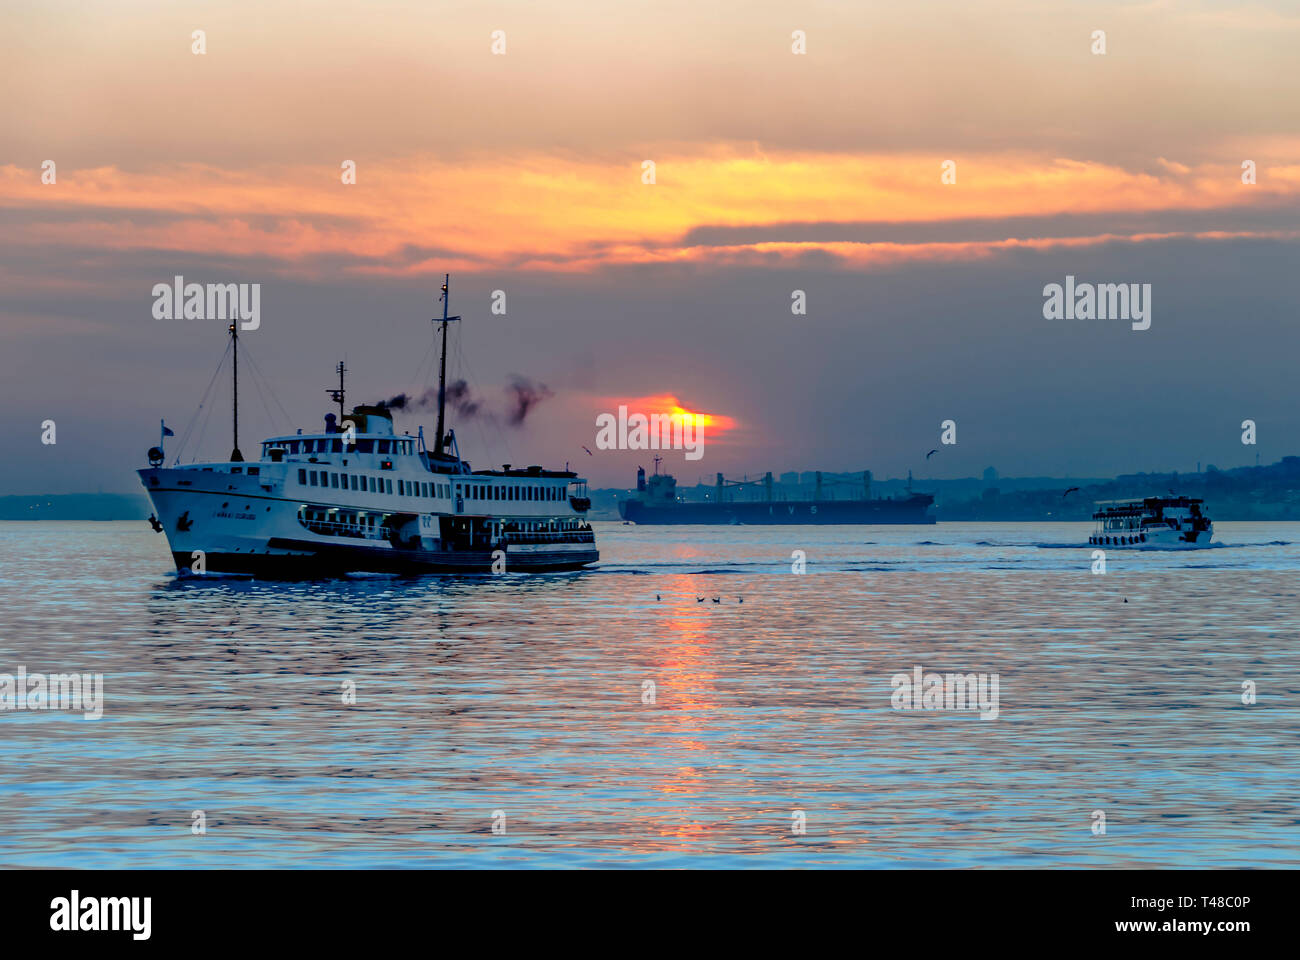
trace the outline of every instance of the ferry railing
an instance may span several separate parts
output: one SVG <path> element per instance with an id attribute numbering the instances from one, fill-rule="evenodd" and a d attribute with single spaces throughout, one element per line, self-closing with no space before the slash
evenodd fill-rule
<path id="1" fill-rule="evenodd" d="M 361 527 L 356 525 L 333 521 L 308 520 L 300 518 L 299 523 L 308 530 L 327 536 L 344 536 L 356 538 L 381 541 L 387 539 L 387 529 Z"/>
<path id="2" fill-rule="evenodd" d="M 594 543 L 594 532 L 576 530 L 551 533 L 535 533 L 531 532 L 519 533 L 504 533 L 500 539 L 507 544 L 517 544 L 522 545 L 552 543 Z"/>

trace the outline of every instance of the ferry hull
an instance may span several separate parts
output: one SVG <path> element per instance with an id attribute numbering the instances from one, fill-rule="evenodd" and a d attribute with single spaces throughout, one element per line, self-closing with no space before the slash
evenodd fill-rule
<path id="1" fill-rule="evenodd" d="M 299 502 L 272 495 L 278 489 L 253 477 L 152 468 L 138 471 L 168 542 L 169 551 L 179 573 L 236 573 L 274 579 L 297 579 L 365 572 L 419 573 L 499 573 L 502 567 L 493 550 L 416 549 L 399 547 L 387 540 L 357 540 L 318 535 L 304 528 L 298 519 Z M 600 559 L 594 542 L 505 545 L 504 573 L 576 571 Z M 190 481 L 189 489 L 176 485 L 181 478 Z"/>
<path id="2" fill-rule="evenodd" d="M 1155 530 L 1149 529 L 1137 534 L 1128 534 L 1120 536 L 1106 535 L 1094 535 L 1089 538 L 1090 545 L 1107 549 L 1152 550 L 1171 550 L 1204 548 L 1210 546 L 1213 532 L 1212 526 L 1208 529 L 1199 531 L 1177 530 L 1168 528 Z"/>
<path id="3" fill-rule="evenodd" d="M 205 572 L 222 574 L 246 574 L 265 579 L 311 579 L 359 573 L 440 574 L 491 574 L 495 572 L 492 553 L 401 551 L 388 551 L 351 548 L 343 550 L 314 550 L 310 552 L 253 554 L 210 552 L 204 556 Z M 600 559 L 595 549 L 574 552 L 552 551 L 542 554 L 521 555 L 507 548 L 504 573 L 562 572 L 580 570 Z M 172 552 L 173 560 L 180 574 L 194 575 L 192 553 Z"/>

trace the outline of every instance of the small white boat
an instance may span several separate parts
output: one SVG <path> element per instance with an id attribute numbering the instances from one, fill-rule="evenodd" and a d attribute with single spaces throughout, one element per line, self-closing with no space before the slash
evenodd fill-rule
<path id="1" fill-rule="evenodd" d="M 1089 545 L 1132 548 L 1167 548 L 1182 549 L 1208 546 L 1213 534 L 1212 520 L 1204 512 L 1202 498 L 1172 497 L 1152 497 L 1136 500 L 1099 501 L 1093 517 L 1096 527 L 1089 539 Z"/>

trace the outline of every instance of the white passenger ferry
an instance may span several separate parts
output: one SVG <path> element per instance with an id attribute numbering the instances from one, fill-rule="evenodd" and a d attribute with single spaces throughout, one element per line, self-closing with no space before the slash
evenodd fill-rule
<path id="1" fill-rule="evenodd" d="M 149 450 L 150 467 L 137 471 L 155 508 L 154 528 L 165 533 L 175 563 L 180 572 L 235 572 L 280 577 L 327 575 L 350 572 L 510 572 L 576 570 L 599 559 L 587 514 L 590 505 L 585 480 L 569 470 L 522 469 L 474 470 L 460 456 L 453 430 L 444 433 L 447 322 L 448 282 L 444 282 L 436 449 L 427 449 L 422 426 L 417 436 L 395 434 L 391 411 L 382 405 L 358 405 L 345 415 L 341 364 L 339 389 L 329 391 L 339 405 L 339 414 L 326 414 L 321 432 L 272 437 L 262 442 L 259 461 L 245 462 L 238 443 L 238 325 L 231 323 L 235 406 L 233 451 L 228 461 L 165 466 L 162 446 Z"/>
<path id="2" fill-rule="evenodd" d="M 1213 533 L 1212 521 L 1203 511 L 1201 499 L 1184 497 L 1151 497 L 1138 500 L 1099 501 L 1093 517 L 1096 525 L 1094 533 L 1089 539 L 1089 544 L 1111 547 L 1138 547 L 1191 548 L 1208 546 Z"/>

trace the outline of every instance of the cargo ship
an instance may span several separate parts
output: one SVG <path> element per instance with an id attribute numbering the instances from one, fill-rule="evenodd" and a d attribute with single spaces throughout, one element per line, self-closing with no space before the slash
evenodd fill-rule
<path id="1" fill-rule="evenodd" d="M 684 501 L 677 496 L 675 477 L 659 472 L 660 458 L 656 457 L 654 474 L 648 477 L 643 467 L 638 467 L 636 492 L 619 503 L 619 513 L 625 521 L 640 524 L 743 524 L 748 525 L 805 524 L 932 524 L 937 521 L 929 509 L 934 501 L 933 495 L 910 492 L 903 497 L 871 498 L 871 471 L 864 472 L 861 492 L 853 498 L 829 499 L 822 497 L 821 474 L 817 474 L 816 490 L 813 499 L 783 500 L 774 498 L 772 473 L 757 481 L 729 481 L 717 473 L 714 498 L 706 501 Z M 736 500 L 737 487 L 762 487 L 760 497 Z"/>

